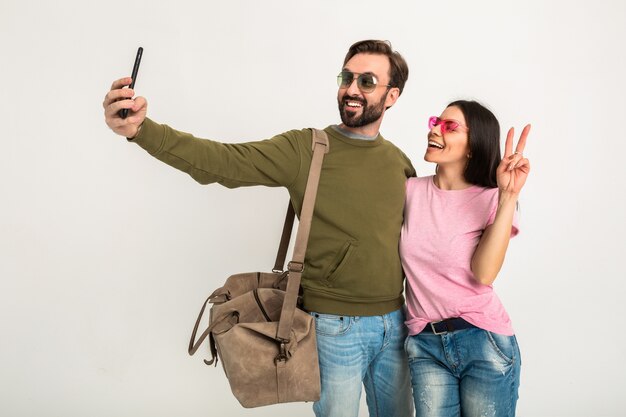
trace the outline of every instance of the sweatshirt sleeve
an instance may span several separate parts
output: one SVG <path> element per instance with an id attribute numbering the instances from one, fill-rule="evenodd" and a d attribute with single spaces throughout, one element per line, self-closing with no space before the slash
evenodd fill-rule
<path id="1" fill-rule="evenodd" d="M 137 136 L 132 140 L 157 159 L 188 174 L 200 184 L 218 183 L 229 188 L 257 185 L 288 187 L 296 178 L 299 172 L 301 163 L 299 143 L 303 138 L 303 131 L 290 131 L 266 140 L 245 143 L 227 144 L 211 140 L 197 138 L 190 134 L 178 131 L 166 125 L 159 124 L 146 117 Z"/>

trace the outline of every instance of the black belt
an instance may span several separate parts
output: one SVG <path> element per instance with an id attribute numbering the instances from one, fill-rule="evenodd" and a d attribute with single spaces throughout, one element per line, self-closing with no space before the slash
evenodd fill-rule
<path id="1" fill-rule="evenodd" d="M 424 333 L 444 334 L 453 331 L 471 328 L 475 328 L 476 326 L 472 324 L 461 318 L 450 318 L 441 321 L 428 323 L 422 331 Z"/>

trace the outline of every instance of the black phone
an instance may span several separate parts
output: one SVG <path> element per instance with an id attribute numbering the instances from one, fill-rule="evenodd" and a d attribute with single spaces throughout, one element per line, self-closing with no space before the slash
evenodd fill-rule
<path id="1" fill-rule="evenodd" d="M 143 47 L 139 47 L 138 49 L 133 67 L 132 74 L 131 76 L 132 80 L 130 85 L 129 88 L 134 88 L 141 59 L 143 51 Z M 120 117 L 124 119 L 127 117 L 128 113 L 128 109 L 121 109 L 118 113 Z"/>

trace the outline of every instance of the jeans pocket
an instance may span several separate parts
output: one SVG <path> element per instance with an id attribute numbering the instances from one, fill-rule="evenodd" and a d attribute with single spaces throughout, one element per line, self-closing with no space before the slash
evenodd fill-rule
<path id="1" fill-rule="evenodd" d="M 493 349 L 498 355 L 501 358 L 509 365 L 515 362 L 518 350 L 517 345 L 515 340 L 515 336 L 511 336 L 501 335 L 493 332 L 485 331 L 490 344 Z"/>
<path id="2" fill-rule="evenodd" d="M 316 334 L 324 336 L 339 336 L 347 333 L 351 326 L 352 322 L 349 316 L 341 316 L 311 312 L 310 314 L 314 317 L 316 330 Z"/>
<path id="3" fill-rule="evenodd" d="M 431 356 L 426 353 L 428 352 L 423 351 L 420 345 L 419 335 L 415 335 L 411 336 L 407 336 L 404 344 L 404 348 L 409 362 L 411 362 L 417 359 L 423 359 Z"/>

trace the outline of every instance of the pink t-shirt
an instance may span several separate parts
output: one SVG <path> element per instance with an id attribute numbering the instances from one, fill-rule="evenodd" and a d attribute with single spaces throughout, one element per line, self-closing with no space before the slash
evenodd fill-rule
<path id="1" fill-rule="evenodd" d="M 498 189 L 474 186 L 461 190 L 441 190 L 433 183 L 433 176 L 418 178 L 410 178 L 407 182 L 407 192 L 404 221 L 400 242 L 400 252 L 406 277 L 407 323 L 411 336 L 421 332 L 427 323 L 455 317 L 460 317 L 480 328 L 496 333 L 506 335 L 514 335 L 510 319 L 500 300 L 490 285 L 482 285 L 475 280 L 470 266 L 472 257 L 484 229 L 494 221 L 498 202 Z M 518 233 L 517 216 L 514 216 L 511 237 Z"/>

